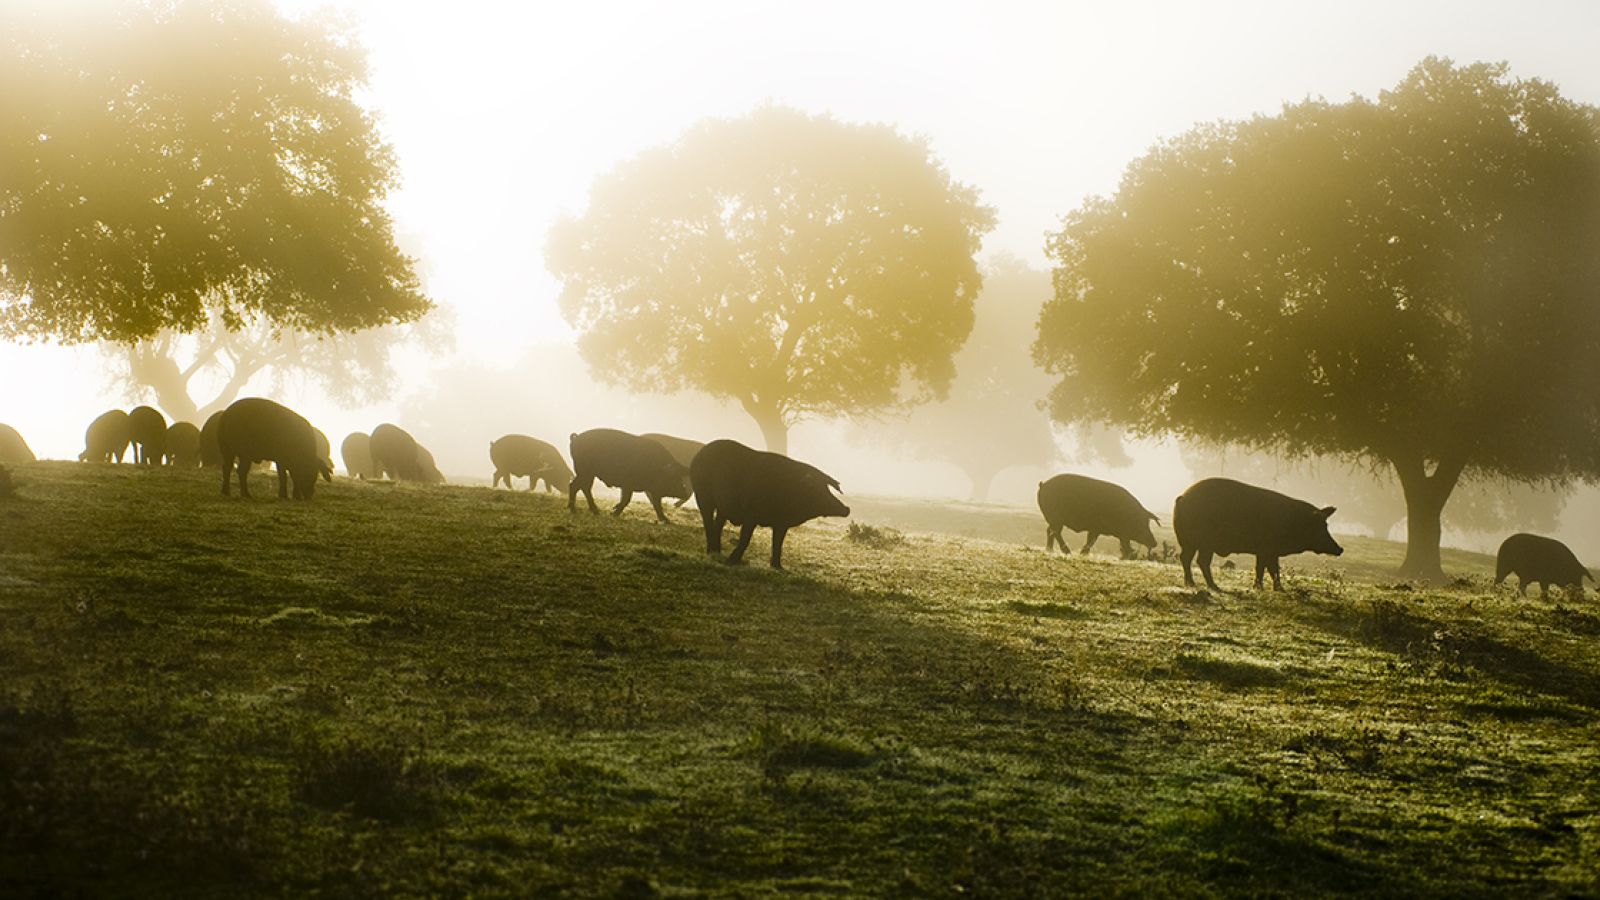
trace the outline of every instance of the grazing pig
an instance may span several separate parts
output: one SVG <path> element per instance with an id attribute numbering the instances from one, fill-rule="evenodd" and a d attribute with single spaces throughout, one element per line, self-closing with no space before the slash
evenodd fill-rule
<path id="1" fill-rule="evenodd" d="M 372 457 L 369 436 L 361 432 L 352 432 L 341 443 L 341 456 L 350 477 L 365 480 L 373 479 L 379 474 Z"/>
<path id="2" fill-rule="evenodd" d="M 314 493 L 317 478 L 325 473 L 325 462 L 318 456 L 312 427 L 307 420 L 291 410 L 270 400 L 259 398 L 245 398 L 235 402 L 224 411 L 218 425 L 218 437 L 222 461 L 222 493 L 229 496 L 232 471 L 237 462 L 239 494 L 249 498 L 248 477 L 250 466 L 255 462 L 269 460 L 277 464 L 280 500 L 289 497 L 289 479 L 293 479 L 293 497 L 297 500 L 310 500 Z"/>
<path id="3" fill-rule="evenodd" d="M 221 451 L 217 436 L 217 427 L 221 420 L 222 410 L 210 415 L 201 428 L 200 433 L 199 453 L 201 466 L 205 468 L 221 466 Z"/>
<path id="4" fill-rule="evenodd" d="M 16 464 L 36 461 L 35 455 L 23 439 L 19 432 L 9 425 L 0 424 L 0 463 Z"/>
<path id="5" fill-rule="evenodd" d="M 1262 588 L 1264 570 L 1271 573 L 1275 590 L 1281 590 L 1279 557 L 1308 551 L 1339 556 L 1344 551 L 1328 533 L 1327 522 L 1335 507 L 1317 508 L 1308 503 L 1266 489 L 1223 478 L 1208 478 L 1191 485 L 1175 502 L 1173 525 L 1178 541 L 1187 585 L 1194 586 L 1191 564 L 1197 553 L 1207 587 L 1218 589 L 1211 572 L 1213 555 L 1227 556 L 1234 553 L 1252 553 L 1256 556 L 1255 588 Z"/>
<path id="6" fill-rule="evenodd" d="M 757 526 L 772 528 L 770 565 L 782 570 L 781 553 L 787 530 L 819 516 L 847 517 L 851 511 L 831 491 L 840 489 L 837 480 L 812 466 L 775 453 L 756 450 L 727 439 L 710 442 L 694 458 L 690 468 L 705 532 L 708 555 L 720 556 L 723 525 L 729 521 L 741 528 L 737 545 L 726 561 L 739 565 Z"/>
<path id="7" fill-rule="evenodd" d="M 201 431 L 190 422 L 176 422 L 168 428 L 165 440 L 165 463 L 176 467 L 192 469 L 199 467 L 201 463 L 200 447 L 201 443 Z"/>
<path id="8" fill-rule="evenodd" d="M 417 469 L 422 482 L 435 485 L 444 483 L 446 479 L 436 465 L 433 455 L 423 445 L 417 444 Z"/>
<path id="9" fill-rule="evenodd" d="M 384 423 L 375 428 L 370 437 L 369 446 L 375 472 L 396 481 L 414 481 L 432 484 L 442 483 L 445 479 L 436 467 L 432 455 L 415 440 L 409 433 L 395 425 Z"/>
<path id="10" fill-rule="evenodd" d="M 320 429 L 313 427 L 312 431 L 318 458 L 324 465 L 322 473 L 325 480 L 331 483 L 332 479 L 333 466 L 330 441 Z"/>
<path id="11" fill-rule="evenodd" d="M 121 463 L 131 438 L 131 429 L 128 413 L 119 409 L 111 409 L 94 419 L 86 430 L 85 439 L 86 448 L 79 456 L 79 461 L 110 462 Z"/>
<path id="12" fill-rule="evenodd" d="M 1504 540 L 1497 553 L 1495 585 L 1501 584 L 1509 574 L 1517 574 L 1519 595 L 1525 596 L 1526 584 L 1536 581 L 1540 586 L 1540 597 L 1548 597 L 1548 588 L 1551 584 L 1566 588 L 1574 595 L 1581 598 L 1584 594 L 1583 579 L 1596 580 L 1566 545 L 1554 539 L 1525 533 L 1517 533 Z"/>
<path id="13" fill-rule="evenodd" d="M 554 490 L 557 483 L 569 487 L 574 474 L 560 454 L 558 449 L 550 444 L 527 435 L 507 434 L 489 444 L 489 455 L 495 467 L 493 485 L 498 486 L 503 480 L 508 489 L 512 488 L 512 477 L 528 477 L 531 492 L 542 479 L 548 492 Z"/>
<path id="14" fill-rule="evenodd" d="M 659 433 L 646 433 L 641 436 L 654 441 L 664 446 L 676 461 L 688 468 L 694 457 L 705 445 L 701 442 Z M 693 495 L 692 479 L 686 476 L 675 508 L 681 508 Z"/>
<path id="15" fill-rule="evenodd" d="M 160 463 L 164 455 L 165 440 L 168 426 L 164 416 L 157 410 L 148 406 L 138 406 L 129 412 L 130 436 L 134 447 L 136 464 L 153 465 Z"/>
<path id="16" fill-rule="evenodd" d="M 1149 525 L 1153 521 L 1159 524 L 1158 517 L 1144 508 L 1134 496 L 1119 485 L 1074 474 L 1063 474 L 1039 483 L 1036 502 L 1047 523 L 1047 551 L 1058 545 L 1063 553 L 1071 553 L 1062 536 L 1062 529 L 1089 533 L 1081 553 L 1088 554 L 1096 540 L 1103 534 L 1118 538 L 1123 559 L 1132 556 L 1131 542 L 1136 542 L 1152 549 L 1157 543 Z"/>
<path id="17" fill-rule="evenodd" d="M 592 494 L 593 481 L 598 478 L 604 483 L 621 491 L 620 501 L 612 510 L 612 515 L 620 515 L 630 502 L 634 491 L 645 492 L 660 522 L 668 522 L 660 503 L 662 496 L 676 496 L 683 485 L 687 470 L 660 444 L 637 435 L 612 429 L 601 428 L 571 435 L 569 448 L 575 474 L 568 487 L 569 511 L 576 512 L 575 499 L 580 490 L 585 496 L 591 512 L 598 513 Z"/>

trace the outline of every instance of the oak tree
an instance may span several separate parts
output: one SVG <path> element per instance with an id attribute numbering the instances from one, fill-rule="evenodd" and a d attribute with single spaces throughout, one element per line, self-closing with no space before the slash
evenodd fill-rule
<path id="1" fill-rule="evenodd" d="M 738 402 L 759 424 L 769 449 L 785 452 L 788 428 L 801 418 L 859 416 L 943 395 L 954 373 L 951 358 L 973 326 L 973 303 L 981 281 L 974 254 L 995 219 L 973 188 L 954 182 L 923 140 L 904 137 L 887 125 L 850 123 L 769 105 L 738 119 L 710 119 L 691 128 L 677 142 L 650 150 L 595 181 L 585 213 L 560 220 L 549 233 L 546 265 L 563 282 L 560 310 L 578 333 L 579 349 L 599 379 L 636 390 L 668 393 L 690 389 Z"/>
<path id="2" fill-rule="evenodd" d="M 7 4 L 0 8 L 0 335 L 67 342 L 148 339 L 167 329 L 196 332 L 220 315 L 229 328 L 253 319 L 304 332 L 331 333 L 412 320 L 430 309 L 408 257 L 398 249 L 383 199 L 397 182 L 396 158 L 356 96 L 367 78 L 364 53 L 341 28 L 325 20 L 287 20 L 266 0 L 77 0 L 59 4 Z"/>
<path id="3" fill-rule="evenodd" d="M 1600 202 L 1600 110 L 1565 98 L 1547 81 L 1511 78 L 1505 65 L 1468 65 L 1430 57 L 1378 98 L 1287 104 L 1278 115 L 1201 126 L 1159 145 L 1130 165 L 1114 195 L 1090 200 L 1049 237 L 1055 296 L 1041 316 L 1034 354 L 1059 380 L 1051 395 L 1052 413 L 1062 421 L 1111 421 L 1143 434 L 1167 434 L 1285 452 L 1373 459 L 1392 468 L 1406 499 L 1408 544 L 1402 575 L 1440 580 L 1441 512 L 1463 474 L 1555 486 L 1600 475 Z"/>

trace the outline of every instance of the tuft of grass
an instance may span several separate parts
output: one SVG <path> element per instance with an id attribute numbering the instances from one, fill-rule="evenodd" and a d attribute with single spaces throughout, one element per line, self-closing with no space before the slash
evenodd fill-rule
<path id="1" fill-rule="evenodd" d="M 905 535 L 897 529 L 852 521 L 848 525 L 845 536 L 851 543 L 879 550 L 891 549 L 905 544 Z"/>
<path id="2" fill-rule="evenodd" d="M 382 819 L 402 819 L 423 817 L 432 809 L 438 789 L 438 774 L 418 750 L 391 737 L 366 734 L 329 736 L 314 733 L 300 741 L 293 756 L 294 780 L 297 796 L 313 805 L 327 809 L 346 810 L 364 817 Z"/>

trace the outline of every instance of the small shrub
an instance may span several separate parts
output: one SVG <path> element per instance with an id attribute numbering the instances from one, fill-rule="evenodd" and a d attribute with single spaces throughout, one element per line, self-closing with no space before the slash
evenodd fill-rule
<path id="1" fill-rule="evenodd" d="M 891 549 L 905 543 L 905 536 L 899 531 L 892 528 L 875 526 L 851 521 L 846 532 L 846 539 L 854 543 L 881 550 Z"/>
<path id="2" fill-rule="evenodd" d="M 296 778 L 299 795 L 307 802 L 323 808 L 346 809 L 364 817 L 394 819 L 418 815 L 430 807 L 437 779 L 433 770 L 416 751 L 390 738 L 359 735 L 334 738 L 315 736 L 302 743 L 295 753 Z"/>

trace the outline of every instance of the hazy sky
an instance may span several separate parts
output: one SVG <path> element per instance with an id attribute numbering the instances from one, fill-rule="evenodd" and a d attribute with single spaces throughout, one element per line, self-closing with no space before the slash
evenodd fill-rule
<path id="1" fill-rule="evenodd" d="M 278 0 L 292 16 L 330 7 L 352 17 L 371 56 L 370 100 L 401 160 L 404 186 L 391 203 L 406 243 L 426 253 L 433 296 L 454 311 L 458 358 L 507 364 L 535 345 L 569 338 L 553 302 L 558 289 L 541 262 L 545 232 L 561 210 L 580 211 L 593 178 L 648 146 L 670 140 L 701 117 L 738 115 L 769 99 L 849 120 L 879 120 L 927 137 L 956 179 L 976 185 L 1000 216 L 985 252 L 1007 250 L 1043 266 L 1042 235 L 1087 195 L 1111 191 L 1126 164 L 1160 138 L 1177 134 L 1196 122 L 1274 112 L 1287 100 L 1377 93 L 1430 53 L 1466 61 L 1507 60 L 1514 74 L 1551 79 L 1571 98 L 1600 104 L 1600 2 L 1084 3 L 777 2 L 553 3 Z M 31 396 L 9 395 L 2 419 L 19 426 L 42 455 L 73 457 L 80 448 L 83 423 L 119 400 L 94 370 L 95 354 L 0 345 L 0 379 L 52 386 Z M 301 400 L 330 434 L 372 424 L 397 406 L 349 412 L 308 396 Z M 418 364 L 401 393 L 427 381 L 428 366 Z"/>

